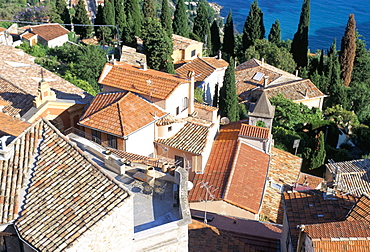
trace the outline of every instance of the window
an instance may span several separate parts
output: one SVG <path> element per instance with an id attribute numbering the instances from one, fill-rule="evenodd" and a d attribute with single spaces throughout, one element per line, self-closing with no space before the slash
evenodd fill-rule
<path id="1" fill-rule="evenodd" d="M 101 136 L 101 132 L 96 130 L 91 130 L 91 134 L 93 137 L 92 141 L 93 140 L 95 142 L 100 142 Z"/>
<path id="2" fill-rule="evenodd" d="M 188 98 L 186 97 L 184 97 L 182 104 L 182 111 L 183 111 L 188 108 Z"/>
<path id="3" fill-rule="evenodd" d="M 180 156 L 176 156 L 175 154 L 175 165 L 176 167 L 179 166 L 184 168 L 184 158 Z"/>
<path id="4" fill-rule="evenodd" d="M 107 134 L 107 136 L 108 146 L 113 148 L 117 149 L 117 137 L 109 134 Z"/>
<path id="5" fill-rule="evenodd" d="M 169 126 L 168 128 L 168 132 L 171 132 L 172 130 L 172 126 Z"/>
<path id="6" fill-rule="evenodd" d="M 178 106 L 176 109 L 176 115 L 178 115 L 180 113 L 179 108 Z"/>
<path id="7" fill-rule="evenodd" d="M 196 54 L 196 50 L 192 50 L 191 53 L 191 57 L 194 57 Z"/>

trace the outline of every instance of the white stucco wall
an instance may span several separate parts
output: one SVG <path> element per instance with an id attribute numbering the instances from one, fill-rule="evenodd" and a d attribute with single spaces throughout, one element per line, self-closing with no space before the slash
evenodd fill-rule
<path id="1" fill-rule="evenodd" d="M 311 109 L 311 108 L 315 107 L 320 109 L 321 111 L 322 109 L 324 97 L 320 97 L 322 98 L 314 98 L 312 99 L 298 100 L 292 102 L 297 103 L 301 103 L 305 105 Z"/>
<path id="2" fill-rule="evenodd" d="M 126 251 L 134 251 L 133 245 L 134 233 L 133 210 L 133 200 L 131 195 L 130 197 L 126 198 L 122 206 L 114 208 L 111 214 L 106 216 L 95 224 L 80 237 L 76 241 L 73 246 L 65 250 L 66 252 L 97 251 L 95 252 L 108 251 L 115 252 Z"/>
<path id="3" fill-rule="evenodd" d="M 68 34 L 65 34 L 47 42 L 47 45 L 51 48 L 53 48 L 57 46 L 61 46 L 68 41 Z"/>
<path id="4" fill-rule="evenodd" d="M 165 102 L 165 106 L 164 110 L 169 113 L 170 113 L 175 116 L 180 117 L 184 117 L 188 116 L 188 109 L 183 110 L 183 101 L 185 97 L 189 98 L 188 93 L 189 83 L 183 83 L 173 91 L 173 93 L 169 96 Z M 176 115 L 176 108 L 179 107 L 179 115 Z M 188 100 L 188 103 L 190 103 L 190 100 Z"/>
<path id="5" fill-rule="evenodd" d="M 128 138 L 126 141 L 126 151 L 132 153 L 147 156 L 154 153 L 154 144 L 155 130 L 154 128 L 155 124 L 154 122 L 150 124 L 127 136 Z"/>
<path id="6" fill-rule="evenodd" d="M 212 105 L 213 103 L 213 99 L 215 92 L 215 87 L 218 82 L 219 84 L 218 89 L 218 93 L 223 84 L 223 80 L 225 72 L 226 69 L 217 69 L 209 76 L 202 82 L 201 87 L 204 92 L 204 93 L 203 97 L 205 102 Z"/>

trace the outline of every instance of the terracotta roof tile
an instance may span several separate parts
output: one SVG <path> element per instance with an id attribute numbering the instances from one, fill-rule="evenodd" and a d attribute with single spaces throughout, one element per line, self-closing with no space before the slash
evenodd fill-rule
<path id="1" fill-rule="evenodd" d="M 197 108 L 205 110 L 211 112 L 218 110 L 218 108 L 211 106 L 210 106 L 196 102 L 194 102 L 194 107 Z"/>
<path id="2" fill-rule="evenodd" d="M 262 207 L 260 214 L 263 218 L 267 218 L 268 220 L 273 222 L 283 224 L 283 211 L 282 196 L 279 187 L 296 182 L 299 173 L 301 168 L 302 159 L 288 152 L 283 151 L 276 148 L 271 148 L 271 154 L 270 165 L 268 173 L 269 180 L 264 196 L 263 200 Z M 274 186 L 274 184 L 278 186 Z"/>
<path id="3" fill-rule="evenodd" d="M 33 37 L 38 35 L 37 34 L 30 32 L 28 32 L 20 36 L 28 40 L 29 40 Z"/>
<path id="4" fill-rule="evenodd" d="M 299 175 L 297 182 L 299 184 L 310 187 L 311 189 L 315 189 L 321 185 L 321 184 L 324 180 L 324 178 L 315 176 L 305 173 L 301 172 Z"/>
<path id="5" fill-rule="evenodd" d="M 189 45 L 196 44 L 204 44 L 202 43 L 185 37 L 179 36 L 181 35 L 172 34 L 173 46 L 173 50 L 178 50 L 178 49 L 182 50 L 186 49 Z"/>
<path id="6" fill-rule="evenodd" d="M 313 241 L 313 246 L 315 250 L 316 251 L 335 252 L 342 251 L 361 252 L 365 252 L 370 251 L 370 244 L 369 240 L 360 240 L 340 241 L 335 241 L 319 240 L 317 241 Z"/>
<path id="7" fill-rule="evenodd" d="M 199 155 L 201 154 L 206 146 L 210 129 L 214 125 L 207 126 L 199 125 L 192 123 L 188 122 L 182 129 L 173 136 L 169 138 L 165 139 L 157 139 L 155 142 L 159 144 L 162 144 L 167 146 Z"/>
<path id="8" fill-rule="evenodd" d="M 11 116 L 0 112 L 0 136 L 3 135 L 9 135 L 17 137 L 19 135 L 27 128 L 31 125 L 30 124 L 22 121 Z"/>
<path id="9" fill-rule="evenodd" d="M 0 27 L 0 32 L 2 32 L 6 30 L 8 30 L 2 27 Z"/>
<path id="10" fill-rule="evenodd" d="M 92 103 L 80 121 L 79 124 L 84 126 L 102 131 L 119 136 L 126 136 L 147 125 L 153 122 L 158 118 L 162 117 L 167 114 L 160 108 L 138 96 L 130 92 L 127 93 L 121 92 L 115 93 L 106 93 L 98 94 L 94 99 Z"/>
<path id="11" fill-rule="evenodd" d="M 47 41 L 49 41 L 64 35 L 68 34 L 70 31 L 67 29 L 58 24 L 46 24 L 44 25 L 30 26 L 31 31 Z"/>
<path id="12" fill-rule="evenodd" d="M 247 124 L 242 124 L 241 127 L 239 135 L 249 137 L 263 139 L 269 139 L 270 133 L 270 129 L 262 127 L 255 126 Z"/>
<path id="13" fill-rule="evenodd" d="M 262 203 L 262 199 L 264 191 L 270 156 L 240 141 L 239 141 L 233 166 L 231 170 L 226 188 L 220 188 L 221 190 L 225 189 L 224 196 L 224 200 L 237 206 L 257 214 L 258 213 Z"/>
<path id="14" fill-rule="evenodd" d="M 233 159 L 235 155 L 237 146 L 237 141 L 241 125 L 240 121 L 228 124 L 222 127 L 216 139 L 213 144 L 212 150 L 208 159 L 205 169 L 204 174 L 196 174 L 193 180 L 194 187 L 189 193 L 189 201 L 194 202 L 203 200 L 205 198 L 206 192 L 205 188 L 201 188 L 200 182 L 202 181 L 207 182 L 215 188 L 220 188 L 214 192 L 214 200 L 218 200 L 222 199 L 223 190 L 226 186 L 232 165 Z"/>
<path id="15" fill-rule="evenodd" d="M 361 221 L 341 221 L 339 222 L 335 222 L 316 224 L 306 225 L 305 233 L 312 239 L 319 238 L 319 239 L 324 238 L 351 238 L 357 237 L 368 238 L 370 239 L 370 223 L 366 221 L 367 222 Z M 369 244 L 370 246 L 370 240 Z"/>
<path id="16" fill-rule="evenodd" d="M 360 220 L 370 222 L 370 199 L 368 195 L 366 194 L 365 194 L 360 197 L 360 198 L 356 203 L 356 204 L 351 210 L 348 215 L 346 219 L 350 221 L 355 220 Z"/>
<path id="17" fill-rule="evenodd" d="M 220 60 L 213 58 L 199 58 L 199 57 L 183 65 L 176 69 L 176 73 L 180 75 L 181 76 L 186 77 L 189 71 L 194 71 L 195 73 L 195 81 L 199 82 L 203 81 L 219 68 L 226 68 L 228 65 L 227 61 L 221 60 L 218 62 Z"/>
<path id="18" fill-rule="evenodd" d="M 116 64 L 107 63 L 104 68 L 99 80 L 100 84 L 145 95 L 161 99 L 165 99 L 179 86 L 184 83 L 189 83 L 189 81 L 184 78 L 166 73 L 150 69 L 143 70 L 139 67 L 120 62 L 116 62 Z"/>

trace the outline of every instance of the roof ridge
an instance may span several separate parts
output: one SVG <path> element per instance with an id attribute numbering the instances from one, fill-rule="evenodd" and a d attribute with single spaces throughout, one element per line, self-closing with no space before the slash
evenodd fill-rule
<path id="1" fill-rule="evenodd" d="M 124 111 L 121 110 L 120 103 L 122 102 L 123 98 L 128 96 L 129 95 L 129 91 L 127 94 L 128 95 L 126 95 L 116 103 L 117 105 L 119 120 L 119 121 L 121 128 L 121 133 L 123 137 L 125 134 L 125 130 L 124 132 L 125 128 L 123 122 L 123 114 L 120 113 Z"/>
<path id="2" fill-rule="evenodd" d="M 233 161 L 229 175 L 228 180 L 226 184 L 224 193 L 223 198 L 226 199 L 228 195 L 228 192 L 230 188 L 233 176 L 235 171 L 235 167 L 237 162 L 237 160 L 239 156 L 239 152 L 242 142 L 242 141 L 237 139 L 237 147 L 234 154 L 232 159 Z"/>
<path id="3" fill-rule="evenodd" d="M 207 61 L 203 60 L 203 56 L 202 58 L 200 57 L 197 58 L 199 59 L 211 67 L 215 70 L 217 69 L 217 68 L 213 66 L 209 63 Z"/>

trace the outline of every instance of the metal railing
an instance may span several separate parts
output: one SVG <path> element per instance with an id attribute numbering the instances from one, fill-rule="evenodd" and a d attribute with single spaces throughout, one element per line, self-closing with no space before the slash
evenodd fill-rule
<path id="1" fill-rule="evenodd" d="M 67 135 L 71 133 L 75 134 L 81 137 L 85 138 L 98 144 L 104 147 L 109 148 L 116 149 L 114 148 L 113 148 L 106 143 L 100 139 L 94 136 L 76 128 L 72 127 L 70 127 L 64 131 L 64 134 Z"/>

